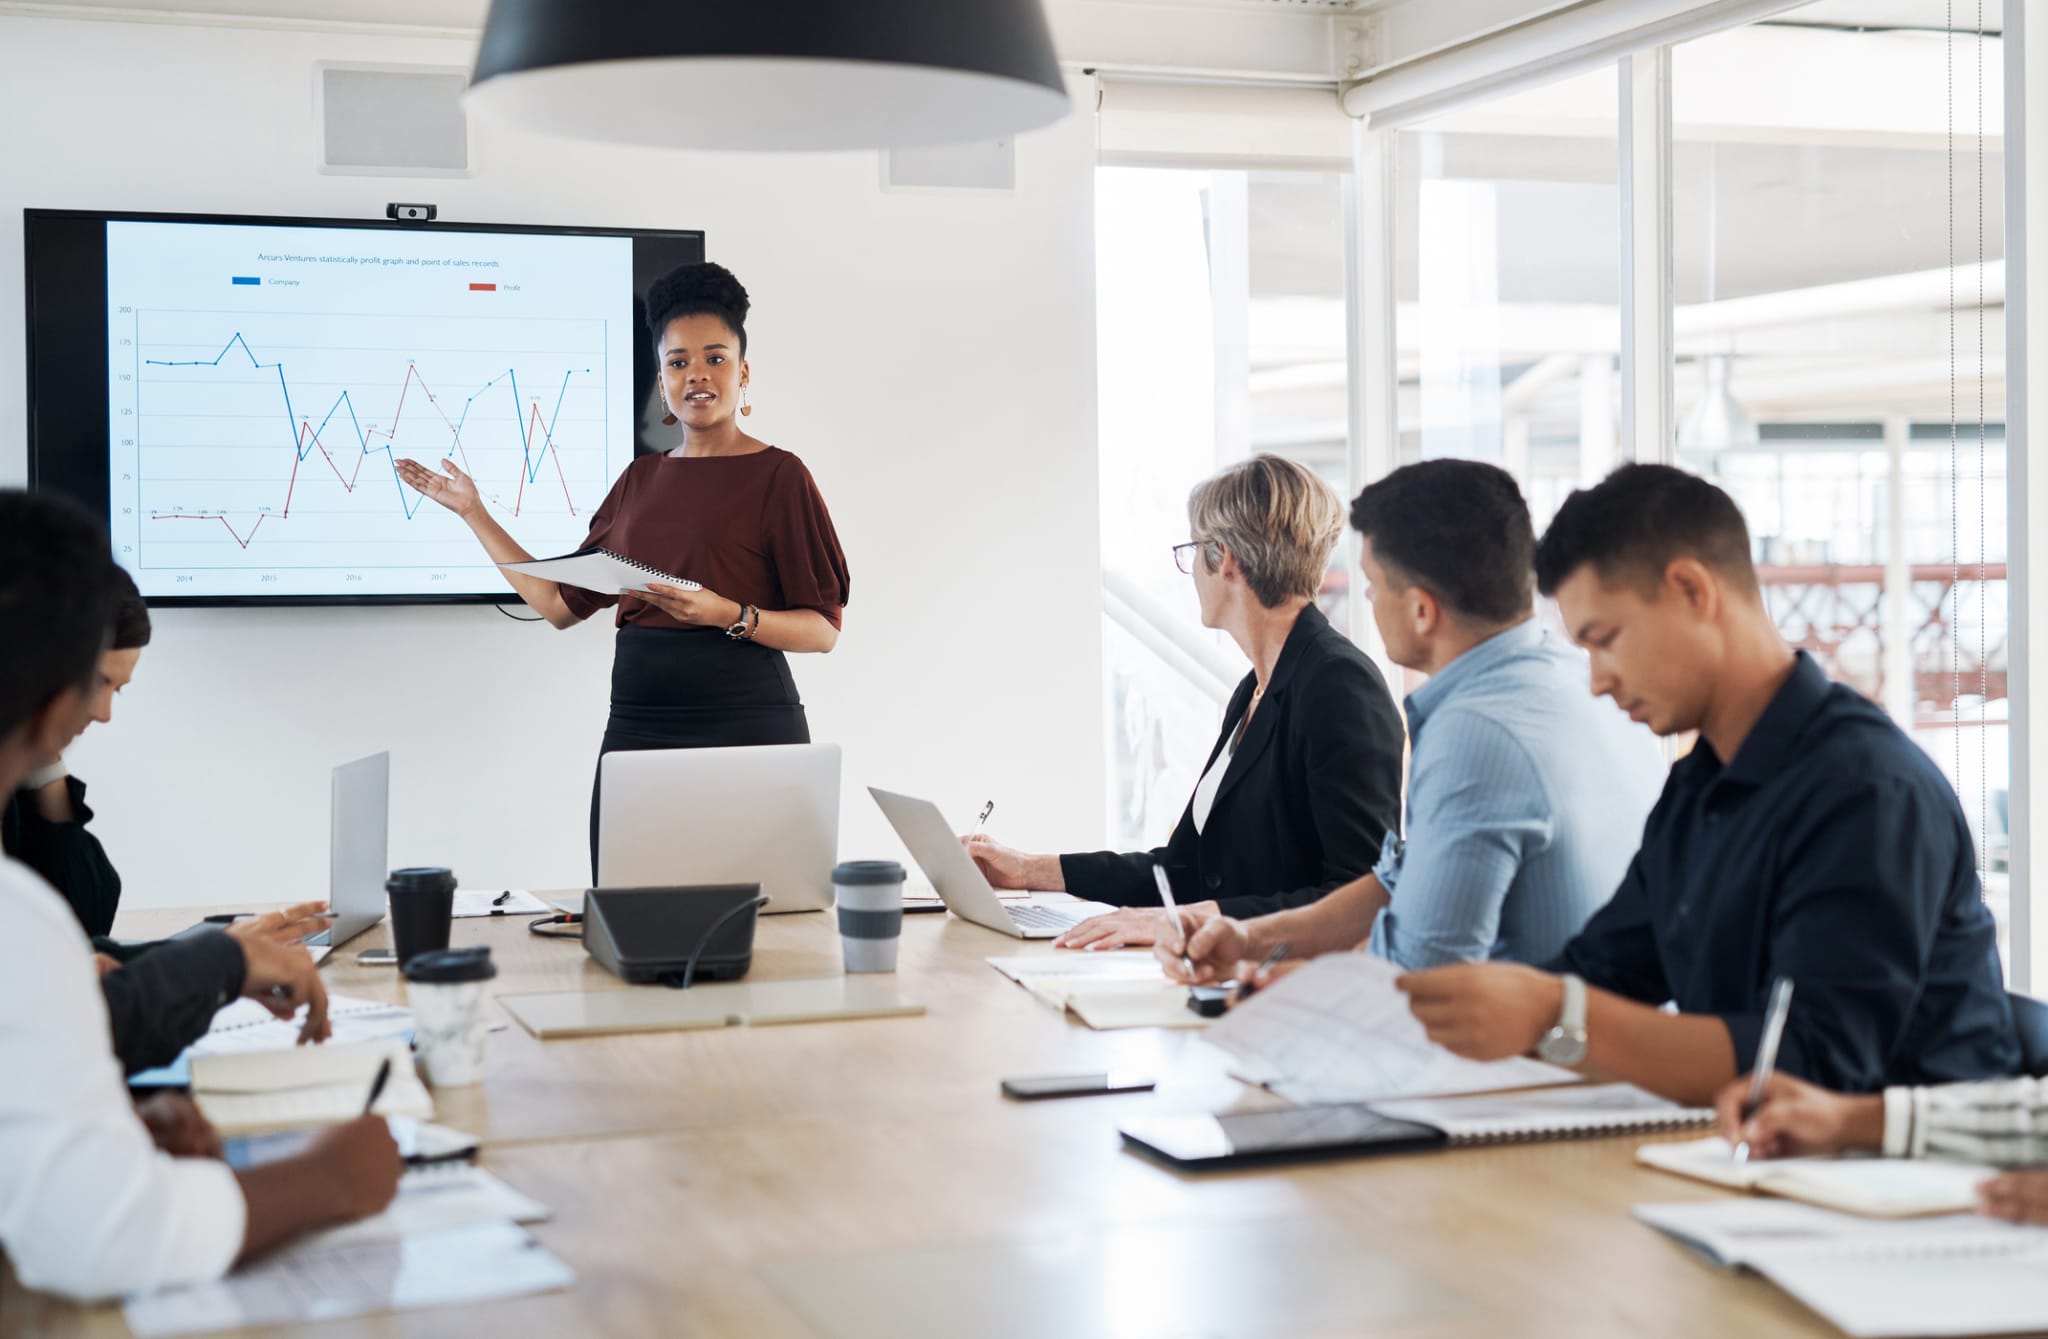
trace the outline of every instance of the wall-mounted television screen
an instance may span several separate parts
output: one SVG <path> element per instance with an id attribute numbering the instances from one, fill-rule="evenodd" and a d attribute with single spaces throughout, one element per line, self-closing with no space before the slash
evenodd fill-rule
<path id="1" fill-rule="evenodd" d="M 454 462 L 470 475 L 504 527 L 537 557 L 569 552 L 583 541 L 591 515 L 633 455 L 654 369 L 641 300 L 650 282 L 675 265 L 704 259 L 702 232 L 29 210 L 25 215 L 30 486 L 74 496 L 106 518 L 114 552 L 152 603 L 408 603 L 510 600 L 510 590 L 461 520 L 399 482 L 396 461 Z"/>

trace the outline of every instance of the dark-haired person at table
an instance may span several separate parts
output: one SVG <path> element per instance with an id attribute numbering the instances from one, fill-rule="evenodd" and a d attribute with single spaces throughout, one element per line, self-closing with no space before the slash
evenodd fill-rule
<path id="1" fill-rule="evenodd" d="M 1849 1152 L 1879 1153 L 1887 1157 L 1943 1159 L 2017 1169 L 1984 1181 L 1978 1188 L 1980 1211 L 2007 1220 L 2048 1224 L 2048 1081 L 2029 1076 L 1921 1087 L 1890 1086 L 1880 1094 L 1836 1093 L 1779 1072 L 1767 1080 L 1762 1102 L 1749 1109 L 1750 1083 L 1747 1075 L 1725 1087 L 1715 1103 L 1720 1132 L 1732 1142 L 1747 1140 L 1755 1158 L 1823 1156 Z"/>
<path id="2" fill-rule="evenodd" d="M 89 941 L 64 901 L 32 870 L 9 857 L 0 863 L 0 1074 L 0 1245 L 24 1285 L 90 1300 L 212 1279 L 296 1233 L 378 1212 L 394 1195 L 403 1163 L 382 1119 L 365 1117 L 321 1132 L 301 1155 L 239 1172 L 213 1157 L 219 1138 L 185 1098 L 161 1100 L 139 1119 L 112 1051 Z M 96 670 L 113 610 L 106 535 L 83 511 L 47 495 L 0 489 L 0 719 L 0 791 L 11 790 L 38 764 L 61 750 L 89 720 Z"/>
<path id="3" fill-rule="evenodd" d="M 505 574 L 522 599 L 556 628 L 571 627 L 607 607 L 618 606 L 610 714 L 600 751 L 808 743 L 809 727 L 785 652 L 830 652 L 837 642 L 851 585 L 847 565 L 823 497 L 799 458 L 741 431 L 749 378 L 746 291 L 724 267 L 708 263 L 681 267 L 650 286 L 646 301 L 664 404 L 687 433 L 681 447 L 632 460 L 593 517 L 585 546 L 602 548 L 701 585 L 699 591 L 657 582 L 645 594 L 605 595 L 523 574 Z M 396 465 L 403 482 L 462 517 L 496 564 L 532 559 L 491 513 L 476 481 L 447 459 L 439 475 L 408 459 Z M 599 796 L 594 786 L 590 822 L 593 880 L 596 876 Z"/>
<path id="4" fill-rule="evenodd" d="M 1369 870 L 1398 815 L 1402 728 L 1383 680 L 1370 658 L 1330 625 L 1313 601 L 1344 524 L 1343 502 L 1312 470 L 1280 457 L 1261 454 L 1222 471 L 1193 490 L 1189 498 L 1190 541 L 1175 548 L 1175 558 L 1193 577 L 1203 625 L 1227 632 L 1253 664 L 1229 703 L 1207 767 L 1166 846 L 1147 852 L 1033 855 L 977 835 L 968 847 L 995 887 L 1059 891 L 1129 909 L 1082 921 L 1058 941 L 1062 947 L 1104 948 L 1153 942 L 1159 917 L 1153 863 L 1163 860 L 1181 906 L 1241 916 L 1310 903 Z"/>
<path id="5" fill-rule="evenodd" d="M 1642 846 L 1614 897 L 1546 970 L 1500 963 L 1444 967 L 1399 978 L 1429 1036 L 1461 1055 L 1486 1060 L 1530 1053 L 1618 1078 L 1684 1102 L 1703 1104 L 1755 1063 L 1769 994 L 1780 976 L 1796 984 L 1778 1063 L 1784 1072 L 1849 1092 L 2009 1075 L 2020 1057 L 1968 827 L 1953 791 L 1931 759 L 1876 707 L 1785 644 L 1765 607 L 1739 509 L 1712 483 L 1666 466 L 1629 465 L 1567 500 L 1537 549 L 1537 578 L 1591 658 L 1592 686 L 1663 736 L 1698 731 L 1698 745 L 1675 766 L 1645 828 Z"/>
<path id="6" fill-rule="evenodd" d="M 70 905 L 88 935 L 101 941 L 111 934 L 122 889 L 121 879 L 96 835 L 88 827 L 94 812 L 85 804 L 86 784 L 70 774 L 61 755 L 44 761 L 0 806 L 0 846 L 44 878 Z M 147 606 L 127 571 L 109 563 L 115 609 L 109 645 L 100 654 L 93 681 L 89 720 L 104 724 L 111 721 L 115 697 L 130 683 L 153 631 Z"/>
<path id="7" fill-rule="evenodd" d="M 0 847 L 41 876 L 68 903 L 100 953 L 101 982 L 114 1048 L 127 1074 L 165 1065 L 206 1032 L 218 1008 L 244 993 L 287 1014 L 291 1012 L 270 988 L 290 981 L 285 999 L 309 1006 L 302 1038 L 315 1042 L 327 1036 L 324 986 L 309 960 L 291 945 L 331 924 L 323 901 L 237 920 L 223 932 L 141 944 L 124 944 L 108 938 L 123 885 L 97 837 L 87 827 L 93 812 L 84 805 L 85 785 L 67 774 L 60 754 L 13 792 L 0 818 Z M 111 563 L 105 566 L 114 610 L 107 649 L 99 653 L 85 725 L 111 723 L 114 698 L 132 679 L 152 629 L 147 608 L 127 571 Z"/>
<path id="8" fill-rule="evenodd" d="M 1613 891 L 1630 861 L 1664 770 L 1650 733 L 1585 692 L 1585 660 L 1534 619 L 1532 518 L 1514 478 L 1492 464 L 1444 459 L 1403 466 L 1364 489 L 1351 507 L 1372 614 L 1391 659 L 1430 676 L 1406 700 L 1411 750 L 1404 835 L 1389 835 L 1374 871 L 1310 905 L 1243 920 L 1221 915 L 1196 928 L 1185 945 L 1197 982 L 1240 977 L 1284 943 L 1295 960 L 1360 947 L 1410 969 L 1493 958 L 1536 964 L 1555 956 Z M 1158 949 L 1173 978 L 1185 977 L 1179 957 Z"/>

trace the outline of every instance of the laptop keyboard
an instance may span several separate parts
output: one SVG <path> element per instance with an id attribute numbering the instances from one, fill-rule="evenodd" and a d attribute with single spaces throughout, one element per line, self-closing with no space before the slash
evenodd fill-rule
<path id="1" fill-rule="evenodd" d="M 1029 931 L 1047 931 L 1062 932 L 1078 923 L 1083 917 L 1037 905 L 1023 905 L 1005 907 L 1012 922 L 1021 929 Z"/>

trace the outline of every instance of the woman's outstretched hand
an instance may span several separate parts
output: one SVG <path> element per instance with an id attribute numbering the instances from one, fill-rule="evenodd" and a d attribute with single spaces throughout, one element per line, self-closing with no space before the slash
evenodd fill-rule
<path id="1" fill-rule="evenodd" d="M 403 482 L 425 497 L 466 518 L 481 506 L 480 494 L 473 479 L 446 458 L 441 461 L 442 474 L 437 475 L 410 458 L 396 461 L 395 469 Z"/>

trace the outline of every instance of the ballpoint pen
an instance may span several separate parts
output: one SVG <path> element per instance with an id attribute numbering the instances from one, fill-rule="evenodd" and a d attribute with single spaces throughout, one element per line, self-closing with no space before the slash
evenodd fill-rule
<path id="1" fill-rule="evenodd" d="M 1238 984 L 1235 999 L 1241 1001 L 1247 998 L 1258 990 L 1257 978 L 1286 957 L 1291 946 L 1287 943 L 1282 942 L 1275 945 L 1249 977 Z"/>
<path id="2" fill-rule="evenodd" d="M 492 899 L 491 906 L 501 906 L 510 900 L 512 894 L 512 890 L 503 890 L 499 895 Z"/>
<path id="3" fill-rule="evenodd" d="M 1166 918 L 1172 935 L 1180 943 L 1179 954 L 1185 971 L 1191 983 L 1194 977 L 1194 967 L 1187 952 L 1188 942 L 1181 923 L 1177 906 L 1164 863 L 1156 861 L 1153 867 L 1156 884 L 1161 897 Z"/>
<path id="4" fill-rule="evenodd" d="M 991 798 L 985 804 L 978 815 L 974 825 L 967 838 L 970 843 L 976 837 L 994 809 L 994 802 Z"/>
<path id="5" fill-rule="evenodd" d="M 392 1060 L 387 1056 L 381 1063 L 370 1090 L 363 1112 L 365 1116 L 370 1115 L 390 1076 L 392 1068 Z"/>
<path id="6" fill-rule="evenodd" d="M 1793 993 L 1793 981 L 1787 977 L 1779 977 L 1774 984 L 1749 1091 L 1741 1107 L 1741 1119 L 1746 1124 L 1760 1106 L 1773 1072 Z M 1745 1138 L 1732 1150 L 1732 1159 L 1737 1166 L 1746 1164 L 1750 1149 L 1750 1142 Z"/>

